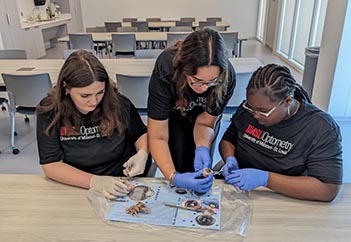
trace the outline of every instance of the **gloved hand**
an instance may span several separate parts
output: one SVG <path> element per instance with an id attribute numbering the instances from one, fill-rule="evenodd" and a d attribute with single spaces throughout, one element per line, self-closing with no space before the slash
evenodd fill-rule
<path id="1" fill-rule="evenodd" d="M 102 193 L 106 198 L 111 199 L 116 199 L 117 196 L 124 196 L 128 194 L 128 189 L 127 185 L 123 183 L 123 181 L 119 178 L 114 177 L 110 176 L 101 176 L 93 175 L 90 181 L 90 188 Z"/>
<path id="2" fill-rule="evenodd" d="M 180 187 L 193 190 L 193 191 L 201 193 L 204 193 L 210 190 L 212 186 L 213 180 L 213 174 L 210 174 L 208 177 L 204 178 L 198 178 L 202 176 L 202 170 L 200 170 L 196 172 L 181 173 L 177 173 L 174 177 L 174 182 L 173 182 L 176 187 Z"/>
<path id="3" fill-rule="evenodd" d="M 126 177 L 131 177 L 139 175 L 143 173 L 145 169 L 145 165 L 147 161 L 148 157 L 148 153 L 143 150 L 139 150 L 136 154 L 130 157 L 122 166 L 126 168 L 123 171 L 124 175 L 128 176 Z"/>
<path id="4" fill-rule="evenodd" d="M 237 170 L 238 168 L 238 163 L 235 157 L 234 156 L 230 156 L 226 158 L 226 160 L 225 165 L 224 165 L 222 170 L 223 172 L 223 176 L 226 177 L 230 175 L 232 171 Z"/>
<path id="5" fill-rule="evenodd" d="M 231 184 L 234 186 L 238 187 L 242 190 L 251 190 L 257 188 L 255 187 L 263 186 L 267 186 L 267 185 L 269 173 L 270 172 L 257 169 L 250 168 L 246 168 L 244 169 L 240 169 L 232 171 L 230 175 L 226 176 L 225 179 L 226 183 Z"/>
<path id="6" fill-rule="evenodd" d="M 204 169 L 202 168 L 207 168 L 211 169 L 211 165 L 212 161 L 211 160 L 209 148 L 205 146 L 200 146 L 195 149 L 194 170 L 197 171 Z"/>

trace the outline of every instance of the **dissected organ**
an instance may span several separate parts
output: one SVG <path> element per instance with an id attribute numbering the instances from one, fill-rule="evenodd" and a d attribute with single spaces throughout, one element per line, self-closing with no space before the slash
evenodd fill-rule
<path id="1" fill-rule="evenodd" d="M 139 214 L 140 213 L 146 213 L 146 214 L 150 213 L 150 211 L 148 207 L 147 207 L 145 203 L 141 202 L 138 202 L 138 203 L 128 208 L 126 208 L 126 212 L 127 214 L 131 214 L 133 216 L 137 216 L 138 218 Z"/>

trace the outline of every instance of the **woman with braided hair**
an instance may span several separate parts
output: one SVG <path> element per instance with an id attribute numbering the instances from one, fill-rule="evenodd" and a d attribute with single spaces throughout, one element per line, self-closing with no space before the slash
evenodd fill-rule
<path id="1" fill-rule="evenodd" d="M 240 105 L 222 139 L 219 146 L 221 156 L 226 163 L 223 168 L 223 174 L 227 183 L 244 190 L 250 190 L 260 186 L 265 186 L 282 194 L 299 199 L 312 200 L 330 202 L 336 197 L 342 183 L 342 157 L 341 136 L 339 127 L 330 115 L 324 112 L 312 104 L 305 90 L 295 81 L 287 67 L 270 64 L 258 69 L 254 72 L 247 87 L 247 99 Z"/>

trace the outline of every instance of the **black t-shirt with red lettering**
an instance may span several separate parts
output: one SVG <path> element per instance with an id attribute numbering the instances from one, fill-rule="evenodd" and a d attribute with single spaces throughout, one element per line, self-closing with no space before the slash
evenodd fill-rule
<path id="1" fill-rule="evenodd" d="M 322 111 L 312 104 L 302 101 L 301 106 L 296 114 L 288 119 L 270 127 L 266 127 L 259 124 L 249 112 L 240 106 L 233 118 L 231 123 L 224 135 L 223 139 L 235 145 L 235 154 L 240 168 L 255 168 L 287 175 L 294 176 L 308 175 L 316 178 L 325 183 L 338 184 L 342 184 L 342 151 L 340 130 L 337 124 L 330 115 Z"/>
<path id="2" fill-rule="evenodd" d="M 100 133 L 99 126 L 93 125 L 90 120 L 90 114 L 82 115 L 83 123 L 76 135 L 67 135 L 66 128 L 59 123 L 54 127 L 52 135 L 48 137 L 44 132 L 44 130 L 52 120 L 53 116 L 53 112 L 38 115 L 37 122 L 37 138 L 40 161 L 41 165 L 63 160 L 63 162 L 84 171 L 98 175 L 102 175 L 123 176 L 123 165 L 130 157 L 136 153 L 135 143 L 146 131 L 146 127 L 136 109 L 129 99 L 121 95 L 121 104 L 126 107 L 128 117 L 126 117 L 127 123 L 125 130 L 119 135 L 116 128 L 111 137 L 102 137 Z"/>
<path id="3" fill-rule="evenodd" d="M 221 114 L 232 95 L 236 82 L 236 75 L 232 64 L 228 60 L 228 75 L 229 83 L 227 89 L 227 93 L 224 95 L 222 103 L 220 103 L 219 107 L 216 107 L 215 103 L 209 104 L 207 102 L 209 92 L 207 91 L 201 94 L 197 94 L 188 86 L 184 96 L 185 100 L 179 100 L 176 90 L 176 83 L 171 81 L 174 75 L 174 70 L 172 62 L 177 50 L 172 50 L 168 49 L 168 50 L 163 51 L 157 60 L 153 71 L 149 86 L 148 107 L 148 116 L 156 120 L 167 120 L 170 116 L 175 117 L 181 117 L 180 107 L 180 103 L 183 102 L 186 119 L 194 124 L 197 116 L 205 111 L 212 115 L 217 116 Z"/>

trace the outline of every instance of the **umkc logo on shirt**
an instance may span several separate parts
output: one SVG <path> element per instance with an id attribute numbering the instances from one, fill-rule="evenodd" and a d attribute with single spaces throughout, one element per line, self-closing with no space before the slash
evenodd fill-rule
<path id="1" fill-rule="evenodd" d="M 269 134 L 269 132 L 260 129 L 250 124 L 249 124 L 244 133 L 243 138 L 244 138 L 251 141 L 252 142 L 265 148 L 273 151 L 278 153 L 286 155 L 291 149 L 294 145 L 288 141 L 285 141 L 277 138 L 272 135 Z"/>
<path id="2" fill-rule="evenodd" d="M 73 126 L 72 128 L 73 130 L 73 133 L 69 135 L 68 136 L 67 128 L 65 127 L 61 127 L 60 130 L 60 139 L 61 141 L 74 140 L 87 140 L 100 137 L 100 127 L 98 126 L 89 127 L 81 126 L 78 133 Z"/>

